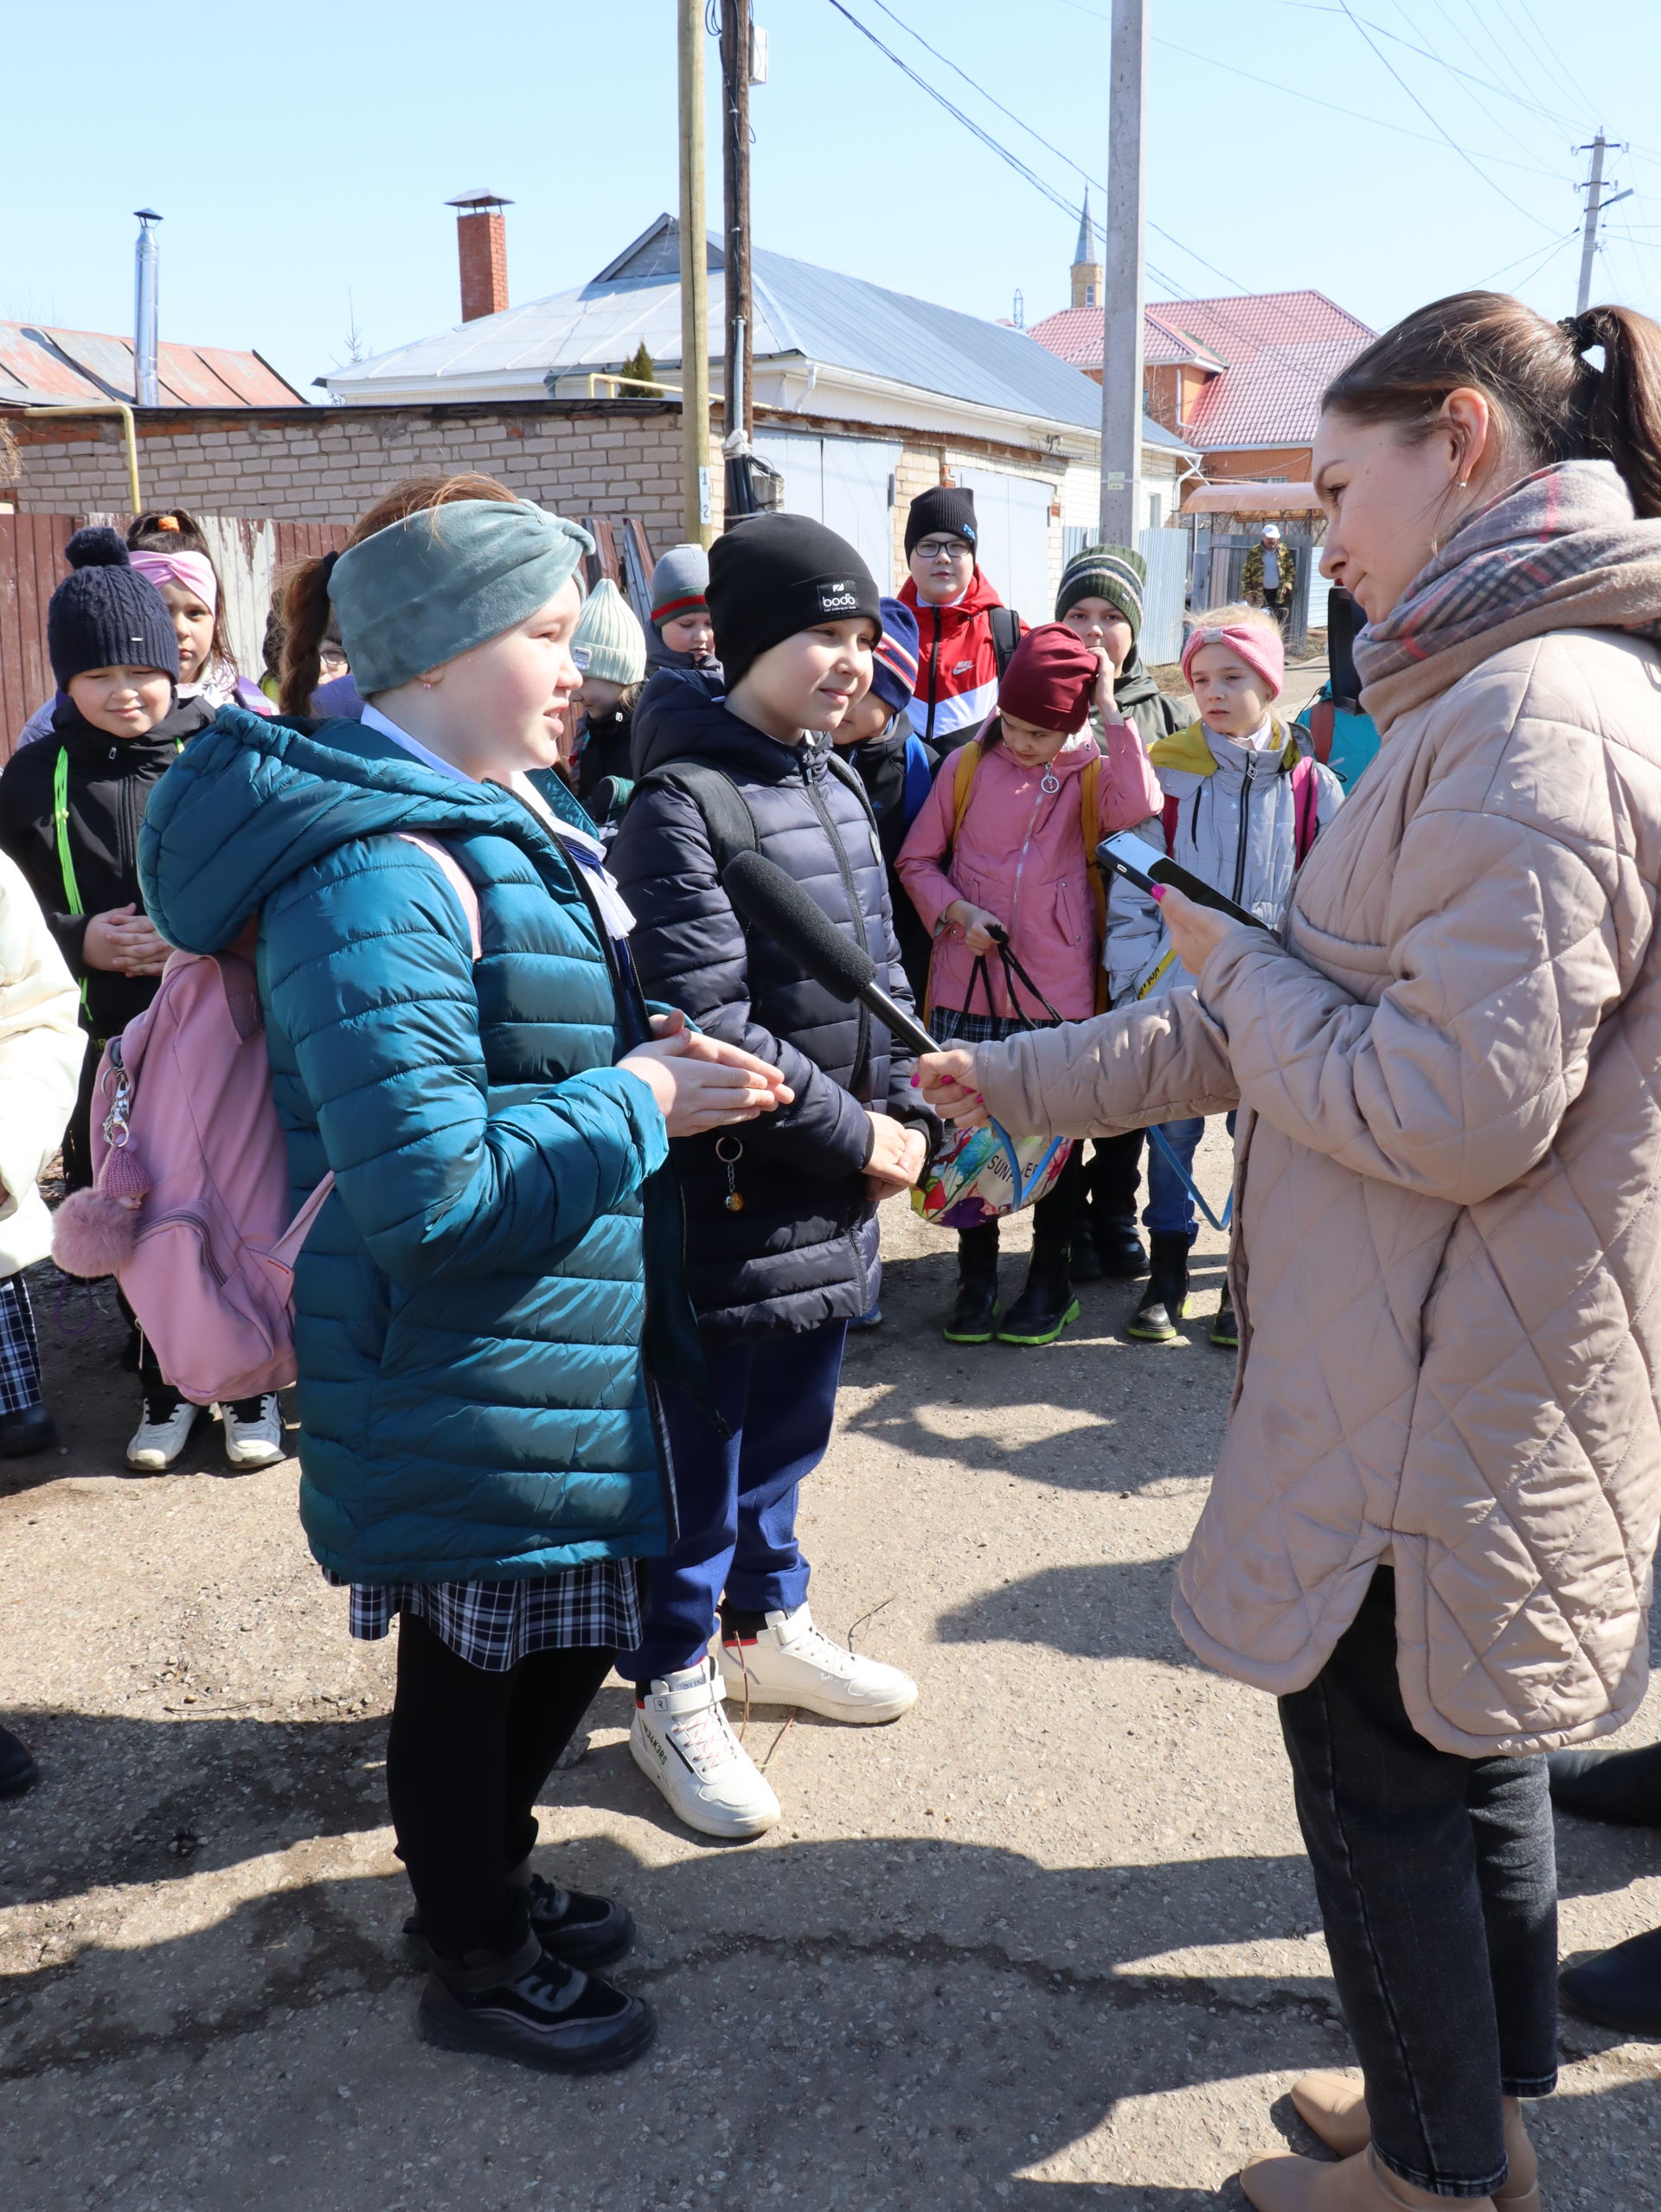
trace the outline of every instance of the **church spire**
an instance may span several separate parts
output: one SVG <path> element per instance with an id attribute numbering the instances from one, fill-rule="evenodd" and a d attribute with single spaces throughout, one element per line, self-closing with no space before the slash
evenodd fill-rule
<path id="1" fill-rule="evenodd" d="M 1099 309 L 1102 302 L 1103 268 L 1100 260 L 1096 232 L 1090 211 L 1088 189 L 1087 185 L 1074 260 L 1071 268 L 1071 305 L 1074 308 Z"/>

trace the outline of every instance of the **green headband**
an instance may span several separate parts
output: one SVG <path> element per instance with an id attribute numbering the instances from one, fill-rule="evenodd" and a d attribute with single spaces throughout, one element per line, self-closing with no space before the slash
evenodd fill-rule
<path id="1" fill-rule="evenodd" d="M 390 689 L 520 624 L 551 599 L 574 574 L 594 542 L 584 529 L 529 501 L 460 500 L 414 514 L 375 533 L 338 557 L 327 586 L 355 683 L 365 697 Z"/>

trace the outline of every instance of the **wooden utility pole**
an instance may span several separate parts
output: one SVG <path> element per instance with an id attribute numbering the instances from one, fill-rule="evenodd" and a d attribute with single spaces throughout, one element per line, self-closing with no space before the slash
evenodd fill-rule
<path id="1" fill-rule="evenodd" d="M 739 431 L 747 439 L 754 426 L 751 376 L 753 349 L 750 214 L 750 133 L 751 14 L 749 0 L 721 0 L 721 61 L 723 88 L 723 130 L 722 134 L 726 322 L 725 371 L 725 426 L 728 440 Z"/>
<path id="2" fill-rule="evenodd" d="M 680 165 L 680 251 L 684 529 L 686 542 L 709 545 L 713 536 L 713 490 L 709 459 L 709 324 L 704 190 L 703 65 L 704 0 L 677 0 Z"/>
<path id="3" fill-rule="evenodd" d="M 1144 402 L 1144 260 L 1145 202 L 1145 128 L 1148 47 L 1148 0 L 1113 0 L 1110 67 L 1108 181 L 1105 262 L 1100 526 L 1102 542 L 1135 548 L 1141 523 L 1139 477 Z"/>

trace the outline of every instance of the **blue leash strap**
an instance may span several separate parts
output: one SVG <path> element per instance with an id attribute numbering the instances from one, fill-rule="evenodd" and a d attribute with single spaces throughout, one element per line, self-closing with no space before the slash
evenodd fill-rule
<path id="1" fill-rule="evenodd" d="M 1149 1127 L 1147 1133 L 1151 1140 L 1158 1146 L 1167 1163 L 1178 1177 L 1189 1195 L 1213 1228 L 1222 1233 L 1227 1233 L 1232 1219 L 1232 1191 L 1221 1219 L 1214 1211 L 1160 1130 L 1157 1125 Z"/>

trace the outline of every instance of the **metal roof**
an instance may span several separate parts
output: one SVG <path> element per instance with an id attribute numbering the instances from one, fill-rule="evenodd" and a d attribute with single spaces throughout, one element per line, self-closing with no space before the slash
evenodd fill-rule
<path id="1" fill-rule="evenodd" d="M 132 401 L 136 388 L 131 338 L 26 324 L 0 322 L 0 402 L 72 406 L 78 401 L 115 398 Z M 174 407 L 232 407 L 307 404 L 306 400 L 255 354 L 164 342 L 158 350 L 159 404 Z"/>
<path id="2" fill-rule="evenodd" d="M 753 254 L 753 350 L 759 360 L 793 356 L 969 402 L 1091 431 L 1100 429 L 1100 394 L 1094 383 L 1019 330 L 759 247 Z M 446 382 L 462 397 L 470 381 L 524 375 L 530 392 L 549 374 L 622 366 L 643 342 L 659 369 L 678 367 L 681 349 L 677 223 L 665 214 L 584 286 L 466 324 L 330 375 L 324 381 L 331 393 L 357 401 L 373 401 L 377 384 L 422 383 L 439 399 Z M 708 252 L 710 329 L 724 328 L 724 268 L 719 245 L 711 240 Z M 1150 443 L 1187 452 L 1192 445 L 1150 420 L 1145 429 Z"/>

